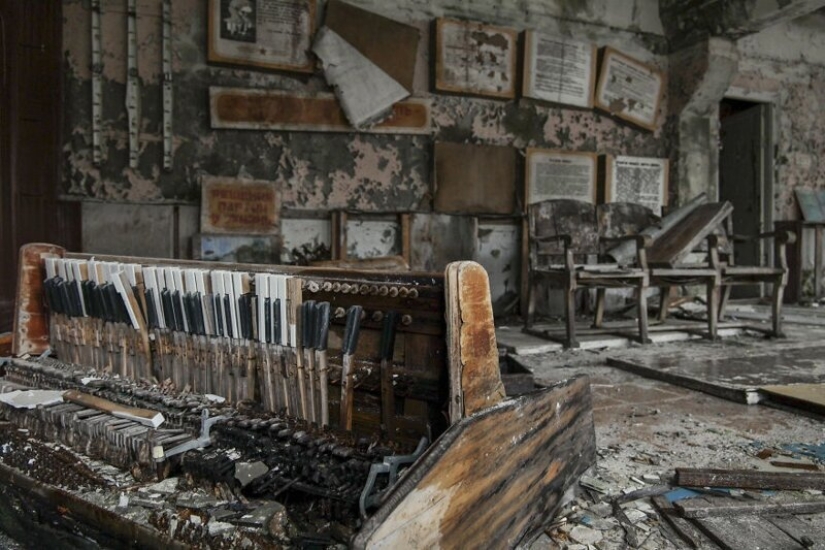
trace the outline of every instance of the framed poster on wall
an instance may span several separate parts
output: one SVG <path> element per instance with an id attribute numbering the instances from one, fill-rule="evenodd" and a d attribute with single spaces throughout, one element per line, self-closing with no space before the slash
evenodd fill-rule
<path id="1" fill-rule="evenodd" d="M 303 72 L 312 72 L 314 63 L 309 53 L 315 25 L 316 0 L 208 0 L 208 61 L 267 69 Z"/>
<path id="2" fill-rule="evenodd" d="M 664 78 L 662 72 L 644 63 L 606 46 L 602 55 L 601 66 L 594 102 L 596 107 L 617 117 L 649 130 L 655 130 L 657 126 L 657 117 L 664 90 Z"/>
<path id="3" fill-rule="evenodd" d="M 669 174 L 669 159 L 640 157 L 603 155 L 599 160 L 601 176 L 604 181 L 604 202 L 627 202 L 640 204 L 649 208 L 659 217 L 662 213 L 662 208 L 667 205 Z"/>
<path id="4" fill-rule="evenodd" d="M 593 105 L 593 94 L 596 72 L 597 50 L 595 44 L 551 35 L 529 30 L 525 34 L 525 48 L 523 80 L 523 95 L 534 99 L 590 109 Z"/>
<path id="5" fill-rule="evenodd" d="M 595 203 L 597 198 L 597 154 L 587 152 L 567 152 L 548 149 L 528 148 L 526 152 L 526 205 L 550 199 L 572 199 Z"/>
<path id="6" fill-rule="evenodd" d="M 436 27 L 435 90 L 478 95 L 507 99 L 516 98 L 516 83 L 517 45 L 518 33 L 512 29 L 487 25 L 481 23 L 448 19 L 437 19 Z"/>

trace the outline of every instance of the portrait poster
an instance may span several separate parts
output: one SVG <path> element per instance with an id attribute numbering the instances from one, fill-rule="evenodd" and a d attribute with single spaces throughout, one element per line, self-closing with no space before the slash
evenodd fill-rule
<path id="1" fill-rule="evenodd" d="M 255 67 L 267 69 L 303 72 L 312 72 L 314 64 L 310 52 L 311 42 L 315 26 L 316 0 L 208 0 L 208 62 L 214 62 Z"/>

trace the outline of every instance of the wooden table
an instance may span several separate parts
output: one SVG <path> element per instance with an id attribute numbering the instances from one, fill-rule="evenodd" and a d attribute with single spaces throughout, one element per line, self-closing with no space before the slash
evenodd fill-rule
<path id="1" fill-rule="evenodd" d="M 802 296 L 802 291 L 804 248 L 804 241 L 805 229 L 814 229 L 814 292 L 815 298 L 818 302 L 822 297 L 823 253 L 823 227 L 825 227 L 825 221 L 819 222 L 799 220 L 774 221 L 775 230 L 793 231 L 796 235 L 796 241 L 787 248 L 789 272 L 788 282 L 784 294 L 784 302 L 789 303 L 798 302 Z"/>

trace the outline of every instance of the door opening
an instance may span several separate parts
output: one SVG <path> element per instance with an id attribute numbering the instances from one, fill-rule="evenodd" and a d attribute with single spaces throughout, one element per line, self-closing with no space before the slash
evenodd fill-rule
<path id="1" fill-rule="evenodd" d="M 756 235 L 763 231 L 770 231 L 770 211 L 767 205 L 769 201 L 771 181 L 770 158 L 771 153 L 770 104 L 744 101 L 725 98 L 720 104 L 719 201 L 731 201 L 734 208 L 733 213 L 734 232 L 739 235 Z M 769 258 L 765 255 L 770 249 L 757 240 L 737 244 L 734 247 L 734 260 L 736 264 L 751 265 L 766 265 Z M 735 286 L 732 291 L 733 298 L 761 297 L 762 291 L 758 285 Z"/>

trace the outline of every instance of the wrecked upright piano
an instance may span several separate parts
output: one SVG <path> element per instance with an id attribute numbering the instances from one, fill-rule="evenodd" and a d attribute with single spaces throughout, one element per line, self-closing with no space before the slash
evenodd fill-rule
<path id="1" fill-rule="evenodd" d="M 12 358 L 6 361 L 2 386 L 4 447 L 0 452 L 1 489 L 14 498 L 38 496 L 44 512 L 77 530 L 143 546 L 195 544 L 204 548 L 345 543 L 355 547 L 516 546 L 537 536 L 559 506 L 564 491 L 596 460 L 589 382 L 584 376 L 508 399 L 501 383 L 487 273 L 472 261 L 449 264 L 444 275 L 376 272 L 85 255 L 42 243 L 21 248 Z M 121 469 L 118 476 L 107 474 L 104 463 Z"/>

